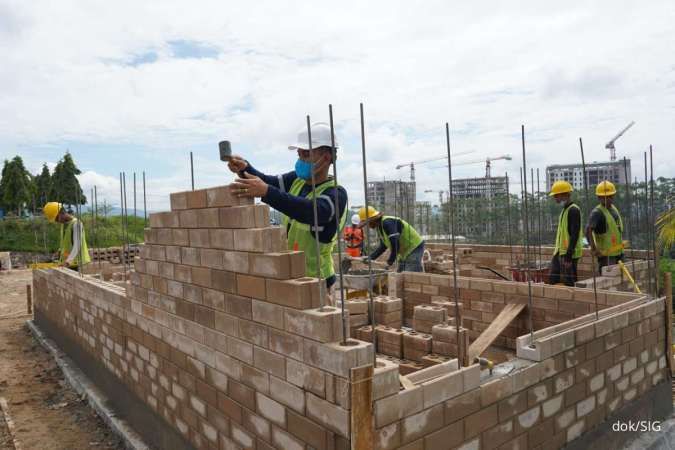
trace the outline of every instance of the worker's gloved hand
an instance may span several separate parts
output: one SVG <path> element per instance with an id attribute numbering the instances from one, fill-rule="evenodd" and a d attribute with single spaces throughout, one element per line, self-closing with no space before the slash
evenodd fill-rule
<path id="1" fill-rule="evenodd" d="M 236 155 L 233 155 L 228 162 L 228 167 L 233 173 L 238 173 L 246 169 L 248 165 L 247 161 L 240 156 Z"/>
<path id="2" fill-rule="evenodd" d="M 263 197 L 267 195 L 268 185 L 258 177 L 247 173 L 243 173 L 244 178 L 238 178 L 229 186 L 232 192 L 239 197 Z"/>

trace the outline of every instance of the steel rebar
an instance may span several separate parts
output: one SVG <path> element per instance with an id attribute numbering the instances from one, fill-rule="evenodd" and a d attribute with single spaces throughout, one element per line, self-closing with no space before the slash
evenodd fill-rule
<path id="1" fill-rule="evenodd" d="M 342 344 L 347 345 L 347 336 L 348 332 L 347 327 L 347 321 L 345 305 L 344 277 L 342 265 L 342 248 L 340 236 L 340 226 L 341 216 L 339 213 L 339 205 L 338 205 L 335 212 L 336 234 L 339 265 L 338 263 L 340 286 L 341 307 L 342 327 Z M 337 167 L 337 160 L 334 127 L 332 104 L 329 104 L 329 122 L 331 134 L 331 142 L 333 169 L 333 177 L 336 187 L 338 186 Z"/>
<path id="2" fill-rule="evenodd" d="M 190 161 L 191 181 L 191 186 L 193 192 L 195 190 L 194 181 L 194 171 L 193 156 L 193 152 L 190 152 Z"/>
<path id="3" fill-rule="evenodd" d="M 363 235 L 366 248 L 369 248 L 369 244 L 368 231 L 370 223 L 369 206 L 367 184 L 366 150 L 365 137 L 364 110 L 363 103 L 360 103 L 360 118 L 361 134 L 362 160 L 364 191 L 365 201 L 366 223 Z M 377 327 L 375 322 L 372 274 L 372 262 L 370 258 L 367 258 L 369 279 L 368 284 L 369 304 L 370 320 L 372 328 L 372 342 L 374 351 L 373 354 L 373 364 L 376 365 L 377 345 Z"/>
<path id="4" fill-rule="evenodd" d="M 649 150 L 650 172 L 650 208 L 651 212 L 648 232 L 651 236 L 653 252 L 654 272 L 653 270 L 654 280 L 654 297 L 658 297 L 659 291 L 659 256 L 657 252 L 657 248 L 655 232 L 655 219 L 656 221 L 654 202 L 654 181 L 653 158 L 653 149 L 650 143 Z"/>
<path id="5" fill-rule="evenodd" d="M 538 227 L 538 256 L 539 260 L 538 267 L 540 275 L 542 275 L 542 280 L 543 282 L 542 263 L 542 203 L 540 187 L 540 180 L 539 167 L 536 171 L 537 177 L 537 205 Z"/>
<path id="6" fill-rule="evenodd" d="M 522 170 L 523 178 L 524 203 L 525 235 L 524 237 L 525 241 L 526 268 L 528 287 L 528 322 L 530 334 L 530 346 L 534 345 L 532 312 L 533 307 L 532 300 L 532 279 L 530 271 L 529 250 L 529 226 L 528 219 L 527 184 L 526 173 L 527 175 L 526 164 L 526 153 L 525 144 L 524 125 L 521 125 L 522 160 L 523 164 Z"/>
<path id="7" fill-rule="evenodd" d="M 647 152 L 644 152 L 644 167 L 645 185 L 644 183 L 645 191 L 645 201 L 644 205 L 645 215 L 645 232 L 647 240 L 646 246 L 647 252 L 648 276 L 648 291 L 651 295 L 653 292 L 653 278 L 651 260 L 651 235 L 650 231 L 651 219 L 650 203 L 649 198 L 648 175 Z"/>
<path id="8" fill-rule="evenodd" d="M 584 182 L 584 186 L 586 202 L 586 207 L 587 211 L 590 207 L 590 204 L 588 188 L 588 180 L 586 174 L 586 169 L 584 153 L 582 138 L 580 136 L 579 140 L 582 162 L 582 166 Z M 596 277 L 595 260 L 595 256 L 591 251 L 591 258 L 592 274 L 594 295 L 596 320 L 599 320 L 598 305 L 597 284 Z M 591 239 L 593 239 L 591 232 Z"/>
<path id="9" fill-rule="evenodd" d="M 508 174 L 506 171 L 505 175 L 506 181 L 506 203 L 507 209 L 506 213 L 507 223 L 507 238 L 510 251 L 510 266 L 513 267 L 513 250 L 511 225 L 510 202 L 510 191 Z"/>
<path id="10" fill-rule="evenodd" d="M 311 177 L 312 197 L 313 219 L 314 234 L 316 257 L 317 273 L 317 277 L 319 280 L 319 310 L 323 311 L 325 307 L 325 291 L 324 287 L 325 280 L 323 279 L 321 274 L 319 232 L 318 215 L 316 188 L 316 183 L 314 167 L 313 161 L 311 164 Z M 306 116 L 308 135 L 308 148 L 311 159 L 312 157 L 313 148 L 312 145 L 311 130 L 310 115 Z"/>

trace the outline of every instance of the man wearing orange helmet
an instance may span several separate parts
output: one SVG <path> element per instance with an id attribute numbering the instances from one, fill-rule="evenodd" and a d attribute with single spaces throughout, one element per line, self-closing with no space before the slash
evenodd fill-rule
<path id="1" fill-rule="evenodd" d="M 65 267 L 75 270 L 81 265 L 88 264 L 91 260 L 90 258 L 83 225 L 77 218 L 66 212 L 61 203 L 55 202 L 49 202 L 44 206 L 43 211 L 45 216 L 50 223 L 60 223 L 59 265 Z"/>
<path id="2" fill-rule="evenodd" d="M 586 235 L 587 239 L 590 244 L 593 255 L 598 258 L 600 274 L 602 267 L 616 264 L 623 259 L 623 242 L 622 238 L 623 224 L 621 216 L 618 210 L 613 204 L 613 200 L 616 193 L 616 189 L 613 183 L 605 180 L 598 184 L 596 188 L 596 193 L 599 203 L 594 209 L 590 215 L 589 222 L 586 228 Z"/>
<path id="3" fill-rule="evenodd" d="M 549 283 L 554 284 L 563 283 L 568 286 L 574 286 L 577 280 L 577 269 L 578 261 L 582 254 L 581 210 L 571 199 L 573 188 L 568 181 L 556 181 L 553 185 L 549 194 L 558 204 L 562 204 L 563 208 L 559 217 L 554 252 L 551 264 Z"/>

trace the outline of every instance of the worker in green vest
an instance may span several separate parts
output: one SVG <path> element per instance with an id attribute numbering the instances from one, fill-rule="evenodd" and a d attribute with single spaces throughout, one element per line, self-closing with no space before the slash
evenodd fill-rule
<path id="1" fill-rule="evenodd" d="M 77 218 L 66 212 L 61 203 L 55 202 L 49 202 L 43 207 L 43 212 L 45 216 L 50 223 L 56 223 L 60 224 L 60 233 L 59 256 L 58 262 L 60 266 L 69 268 L 75 270 L 79 267 L 87 264 L 91 261 L 86 240 L 84 226 Z"/>
<path id="2" fill-rule="evenodd" d="M 229 170 L 241 175 L 231 186 L 231 190 L 237 195 L 243 197 L 256 197 L 283 214 L 283 225 L 287 232 L 289 250 L 297 250 L 305 252 L 306 275 L 325 279 L 329 290 L 336 281 L 332 255 L 337 239 L 346 219 L 347 193 L 344 188 L 336 184 L 329 172 L 330 167 L 334 162 L 330 126 L 320 121 L 311 125 L 311 152 L 306 127 L 298 133 L 297 142 L 287 148 L 297 151 L 298 158 L 295 165 L 295 170 L 281 175 L 269 176 L 257 170 L 246 160 L 240 156 L 233 156 L 228 163 Z M 316 197 L 318 221 L 317 225 L 319 240 L 319 259 L 317 260 L 313 206 L 314 194 Z M 312 188 L 312 173 L 314 173 L 315 193 Z M 336 224 L 336 214 L 339 218 L 339 230 Z M 338 147 L 336 139 L 335 143 L 336 151 Z"/>
<path id="3" fill-rule="evenodd" d="M 582 257 L 583 246 L 580 208 L 572 200 L 573 187 L 569 182 L 560 180 L 553 183 L 549 196 L 553 197 L 556 203 L 562 204 L 563 208 L 559 216 L 554 250 L 551 265 L 549 280 L 550 285 L 562 283 L 568 286 L 574 286 L 577 280 L 577 272 L 578 260 Z"/>
<path id="4" fill-rule="evenodd" d="M 422 258 L 424 253 L 424 241 L 414 228 L 403 219 L 396 217 L 384 215 L 369 205 L 367 216 L 365 207 L 360 208 L 358 213 L 361 220 L 359 227 L 367 226 L 371 229 L 376 229 L 380 240 L 380 246 L 372 253 L 362 259 L 366 261 L 376 259 L 389 248 L 390 252 L 387 262 L 387 268 L 398 262 L 397 272 L 423 272 Z"/>
<path id="5" fill-rule="evenodd" d="M 593 255 L 598 258 L 599 270 L 601 274 L 602 267 L 616 264 L 623 259 L 623 252 L 624 246 L 622 237 L 623 229 L 623 223 L 618 209 L 614 206 L 613 202 L 616 191 L 614 184 L 605 180 L 598 184 L 596 188 L 596 195 L 600 203 L 592 210 L 586 230 L 586 237 L 590 244 Z"/>

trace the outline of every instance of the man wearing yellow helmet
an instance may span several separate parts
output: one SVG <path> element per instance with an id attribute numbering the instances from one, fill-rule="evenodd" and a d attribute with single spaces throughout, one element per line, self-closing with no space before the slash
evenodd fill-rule
<path id="1" fill-rule="evenodd" d="M 380 245 L 376 250 L 364 259 L 364 261 L 377 259 L 385 250 L 390 249 L 390 254 L 387 263 L 388 268 L 398 260 L 397 271 L 423 272 L 422 259 L 424 252 L 424 241 L 413 227 L 401 218 L 390 216 L 385 216 L 374 208 L 369 206 L 367 216 L 365 207 L 361 208 L 358 213 L 361 220 L 359 227 L 367 226 L 372 229 L 377 229 L 380 240 Z"/>
<path id="2" fill-rule="evenodd" d="M 589 222 L 586 228 L 586 237 L 590 244 L 593 255 L 598 258 L 599 270 L 605 266 L 617 264 L 618 261 L 623 260 L 623 242 L 622 238 L 623 226 L 622 219 L 618 210 L 614 205 L 613 201 L 616 190 L 614 184 L 608 181 L 603 181 L 596 186 L 596 193 L 599 203 L 594 209 L 590 215 Z"/>
<path id="3" fill-rule="evenodd" d="M 578 260 L 582 256 L 581 213 L 580 209 L 571 199 L 573 188 L 569 182 L 560 180 L 554 183 L 549 194 L 559 204 L 564 204 L 559 217 L 554 252 L 551 264 L 549 283 L 554 284 L 563 283 L 568 286 L 574 286 L 577 280 L 577 270 Z"/>
<path id="4" fill-rule="evenodd" d="M 90 263 L 90 258 L 83 225 L 78 219 L 66 212 L 61 203 L 55 202 L 49 202 L 44 206 L 43 211 L 45 216 L 50 223 L 60 223 L 59 265 L 70 268 L 74 270 L 78 269 L 79 264 L 84 265 Z"/>

